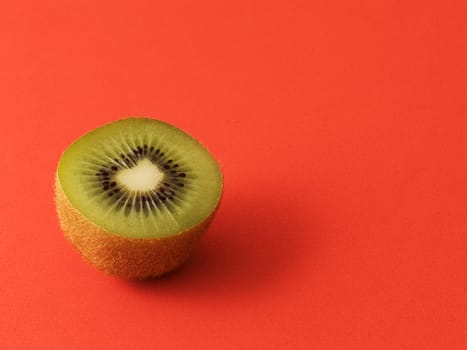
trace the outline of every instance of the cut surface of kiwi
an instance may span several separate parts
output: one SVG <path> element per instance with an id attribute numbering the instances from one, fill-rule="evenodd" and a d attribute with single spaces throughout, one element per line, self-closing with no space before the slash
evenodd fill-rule
<path id="1" fill-rule="evenodd" d="M 146 118 L 128 118 L 105 125 L 86 134 L 70 145 L 59 161 L 56 180 L 56 205 L 62 228 L 67 236 L 87 260 L 103 270 L 127 277 L 143 278 L 158 275 L 176 267 L 167 265 L 178 265 L 189 256 L 194 244 L 179 236 L 199 236 L 207 227 L 218 207 L 222 192 L 222 177 L 219 165 L 213 157 L 198 141 L 179 129 L 162 121 Z M 120 267 L 106 266 L 118 259 Z M 178 252 L 176 242 L 182 243 Z M 149 258 L 156 261 L 144 261 Z M 133 274 L 132 269 L 139 271 Z"/>

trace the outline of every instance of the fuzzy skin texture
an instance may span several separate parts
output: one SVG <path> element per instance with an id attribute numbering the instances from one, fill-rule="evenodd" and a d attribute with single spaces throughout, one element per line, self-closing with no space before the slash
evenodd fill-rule
<path id="1" fill-rule="evenodd" d="M 127 238 L 107 232 L 90 221 L 75 209 L 69 201 L 61 186 L 58 176 L 56 176 L 55 187 L 55 203 L 61 227 L 65 235 L 80 253 L 84 259 L 97 268 L 107 273 L 129 279 L 145 279 L 158 277 L 177 268 L 189 258 L 198 244 L 201 237 L 208 227 L 214 217 L 216 210 L 202 222 L 191 229 L 171 237 L 156 239 Z"/>

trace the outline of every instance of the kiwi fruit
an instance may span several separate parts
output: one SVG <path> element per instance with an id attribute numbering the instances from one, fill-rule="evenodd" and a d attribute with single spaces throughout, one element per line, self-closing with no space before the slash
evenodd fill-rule
<path id="1" fill-rule="evenodd" d="M 65 235 L 76 248 L 85 260 L 104 272 L 130 279 L 144 279 L 158 277 L 180 266 L 189 258 L 214 217 L 222 196 L 223 180 L 219 164 L 206 148 L 185 132 L 165 122 L 153 119 L 132 117 L 120 120 L 100 127 L 84 135 L 71 144 L 62 155 L 58 164 L 55 183 L 55 202 L 60 225 Z"/>

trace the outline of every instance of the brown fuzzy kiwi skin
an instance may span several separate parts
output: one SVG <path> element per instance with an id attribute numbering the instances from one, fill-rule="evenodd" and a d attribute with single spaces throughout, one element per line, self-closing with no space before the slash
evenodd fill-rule
<path id="1" fill-rule="evenodd" d="M 199 242 L 202 235 L 208 228 L 216 212 L 217 208 L 205 219 L 195 227 L 174 236 L 162 238 L 130 238 L 121 236 L 108 232 L 91 222 L 72 206 L 62 188 L 57 174 L 55 181 L 55 202 L 61 228 L 65 235 L 87 262 L 106 273 L 133 280 L 141 280 L 159 277 L 170 271 L 174 270 L 183 264 L 192 254 Z"/>

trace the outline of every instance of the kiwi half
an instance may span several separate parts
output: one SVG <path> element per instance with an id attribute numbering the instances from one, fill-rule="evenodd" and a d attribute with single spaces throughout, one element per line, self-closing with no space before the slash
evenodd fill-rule
<path id="1" fill-rule="evenodd" d="M 108 273 L 131 279 L 144 279 L 159 276 L 178 267 L 189 258 L 203 233 L 208 227 L 214 216 L 222 194 L 222 175 L 218 163 L 198 141 L 179 129 L 162 121 L 146 118 L 128 118 L 105 125 L 86 134 L 70 145 L 63 154 L 58 165 L 55 187 L 55 201 L 60 224 L 65 235 L 87 261 L 99 269 Z"/>

